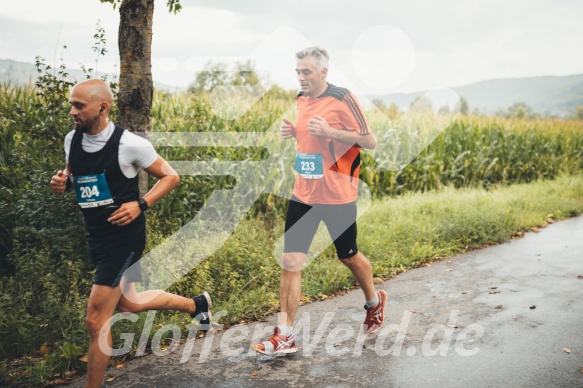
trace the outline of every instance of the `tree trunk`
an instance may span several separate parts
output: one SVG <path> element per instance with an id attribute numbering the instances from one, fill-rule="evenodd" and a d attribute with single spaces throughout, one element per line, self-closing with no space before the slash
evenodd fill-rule
<path id="1" fill-rule="evenodd" d="M 118 42 L 120 58 L 120 71 L 118 101 L 119 115 L 119 125 L 133 132 L 148 132 L 151 128 L 150 114 L 152 105 L 153 89 L 153 83 L 151 69 L 151 54 L 152 30 L 154 7 L 154 0 L 123 0 L 119 9 L 120 15 L 120 21 L 118 37 Z M 141 171 L 139 179 L 140 183 L 140 195 L 144 195 L 148 189 L 146 172 Z"/>

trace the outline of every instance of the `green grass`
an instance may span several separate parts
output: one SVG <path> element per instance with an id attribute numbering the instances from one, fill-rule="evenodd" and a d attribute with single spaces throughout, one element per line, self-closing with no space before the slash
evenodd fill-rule
<path id="1" fill-rule="evenodd" d="M 409 194 L 393 199 L 385 199 L 374 201 L 367 213 L 359 222 L 359 244 L 372 262 L 375 273 L 381 276 L 391 275 L 397 270 L 416 266 L 426 261 L 444 257 L 488 244 L 506 241 L 516 234 L 538 226 L 545 226 L 552 221 L 577 215 L 583 213 L 583 176 L 564 176 L 552 181 L 546 180 L 531 183 L 499 187 L 488 191 L 476 189 L 457 189 L 447 188 L 441 191 L 422 194 Z"/>
<path id="2" fill-rule="evenodd" d="M 419 266 L 424 263 L 486 245 L 505 241 L 534 227 L 546 226 L 550 222 L 583 213 L 583 175 L 577 175 L 508 186 L 494 187 L 487 191 L 482 189 L 456 189 L 449 187 L 442 190 L 425 193 L 412 193 L 397 197 L 374 200 L 367 212 L 358 221 L 359 236 L 358 241 L 359 248 L 371 261 L 375 276 L 388 278 L 401 271 Z M 209 289 L 215 299 L 215 305 L 218 310 L 228 310 L 229 314 L 223 322 L 230 323 L 255 319 L 277 311 L 280 268 L 273 256 L 275 242 L 284 230 L 282 217 L 267 226 L 261 218 L 249 219 L 240 224 L 223 248 L 213 255 L 200 270 L 196 269 L 180 282 L 173 286 L 173 291 L 186 292 L 190 283 L 189 278 L 195 279 L 205 272 L 209 281 L 199 283 L 197 287 Z M 330 247 L 304 270 L 302 291 L 305 298 L 316 299 L 356 286 L 349 271 L 336 259 L 334 248 Z"/>
<path id="3" fill-rule="evenodd" d="M 535 227 L 545 226 L 550 222 L 583 213 L 583 174 L 508 186 L 492 187 L 488 190 L 467 188 L 459 189 L 450 188 L 424 193 L 412 193 L 397 197 L 373 200 L 369 209 L 359 220 L 359 249 L 371 260 L 375 277 L 389 278 L 400 272 L 471 249 L 505 241 Z M 283 231 L 285 200 L 275 202 L 272 214 L 250 218 L 242 222 L 220 250 L 171 287 L 170 291 L 189 296 L 204 289 L 212 294 L 215 312 L 225 310 L 229 313 L 219 323 L 228 324 L 259 319 L 278 310 L 280 268 L 274 257 L 274 246 Z M 333 247 L 329 247 L 303 271 L 302 301 L 322 299 L 355 287 L 355 283 L 349 271 L 336 259 Z M 3 378 L 5 382 L 38 385 L 53 380 L 67 369 L 71 375 L 83 370 L 83 364 L 73 358 L 74 366 L 62 355 L 48 353 L 31 359 L 23 366 L 15 367 L 9 361 Z M 137 324 L 126 321 L 113 326 L 114 348 L 122 345 L 120 333 L 136 333 L 132 350 L 136 350 L 146 313 L 141 313 Z M 185 313 L 158 312 L 151 336 L 164 324 L 173 323 L 184 329 L 190 321 Z"/>

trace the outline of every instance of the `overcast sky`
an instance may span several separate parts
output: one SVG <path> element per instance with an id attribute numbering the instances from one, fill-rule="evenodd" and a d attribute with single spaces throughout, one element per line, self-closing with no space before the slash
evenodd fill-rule
<path id="1" fill-rule="evenodd" d="M 185 87 L 208 60 L 230 61 L 252 59 L 261 71 L 269 74 L 271 80 L 290 88 L 296 87 L 294 52 L 311 44 L 328 48 L 331 58 L 329 82 L 357 89 L 368 94 L 382 94 L 406 91 L 419 91 L 441 86 L 452 87 L 494 78 L 583 73 L 583 2 L 562 0 L 545 1 L 535 0 L 453 0 L 431 1 L 355 0 L 224 1 L 181 0 L 184 9 L 178 15 L 168 14 L 165 0 L 156 0 L 153 42 L 153 75 L 156 82 Z M 98 18 L 106 31 L 109 54 L 99 60 L 99 70 L 113 71 L 118 63 L 117 34 L 119 15 L 110 4 L 102 4 L 97 0 L 25 0 L 21 1 L 4 1 L 0 10 L 0 58 L 31 62 L 39 54 L 50 63 L 62 57 L 69 67 L 94 66 L 95 56 L 91 48 Z"/>

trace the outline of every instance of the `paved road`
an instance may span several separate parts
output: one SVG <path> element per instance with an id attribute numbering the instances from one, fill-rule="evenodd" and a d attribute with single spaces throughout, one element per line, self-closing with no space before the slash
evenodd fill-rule
<path id="1" fill-rule="evenodd" d="M 583 216 L 551 225 L 537 234 L 529 233 L 522 239 L 457 256 L 439 263 L 407 272 L 377 287 L 388 291 L 387 322 L 379 334 L 366 336 L 357 334 L 364 315 L 362 295 L 358 289 L 341 297 L 300 306 L 298 315 L 304 328 L 298 336 L 299 353 L 283 357 L 259 356 L 247 350 L 253 339 L 271 331 L 275 316 L 265 322 L 238 326 L 205 339 L 199 339 L 164 356 L 151 355 L 129 362 L 125 368 L 107 372 L 116 378 L 105 385 L 116 387 L 270 387 L 297 386 L 352 387 L 356 385 L 387 387 L 583 387 L 583 284 L 583 251 Z M 73 386 L 82 386 L 82 381 L 76 381 Z"/>

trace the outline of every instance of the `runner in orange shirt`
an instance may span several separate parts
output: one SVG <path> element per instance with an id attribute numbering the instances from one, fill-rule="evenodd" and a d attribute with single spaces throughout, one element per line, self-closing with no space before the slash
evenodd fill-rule
<path id="1" fill-rule="evenodd" d="M 279 321 L 271 338 L 264 342 L 252 344 L 252 349 L 265 354 L 297 352 L 293 330 L 294 319 L 301 298 L 301 271 L 314 236 L 321 221 L 325 223 L 336 248 L 338 257 L 351 271 L 364 292 L 366 316 L 363 329 L 367 334 L 378 330 L 383 323 L 387 295 L 385 291 L 375 291 L 371 263 L 357 248 L 356 206 L 360 160 L 360 148 L 375 149 L 376 140 L 357 100 L 347 89 L 328 84 L 326 80 L 329 56 L 325 49 L 311 47 L 296 53 L 297 61 L 296 71 L 301 90 L 297 98 L 298 119 L 295 125 L 286 118 L 281 126 L 281 133 L 284 140 L 295 137 L 297 141 L 296 170 L 298 174 L 294 185 L 293 194 L 287 210 L 280 287 L 280 310 Z"/>

